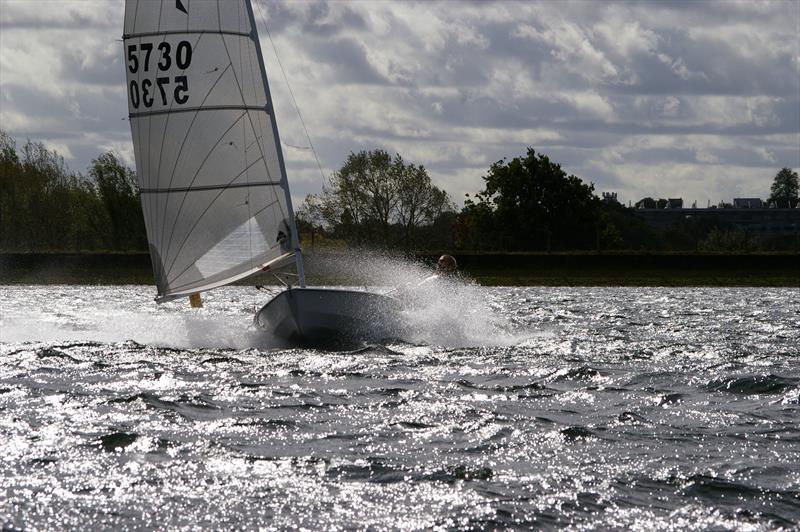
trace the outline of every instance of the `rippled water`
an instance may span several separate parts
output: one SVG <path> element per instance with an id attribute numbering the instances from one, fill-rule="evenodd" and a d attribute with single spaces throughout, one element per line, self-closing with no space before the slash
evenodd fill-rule
<path id="1" fill-rule="evenodd" d="M 247 288 L 226 288 L 210 294 L 202 311 L 181 304 L 153 305 L 151 287 L 33 287 L 2 287 L 0 298 L 0 515 L 4 526 L 23 529 L 162 528 L 437 528 L 458 529 L 571 527 L 577 529 L 789 529 L 800 523 L 800 289 L 467 288 L 417 312 L 420 344 L 390 344 L 349 352 L 279 349 L 249 327 L 254 307 L 268 298 Z"/>

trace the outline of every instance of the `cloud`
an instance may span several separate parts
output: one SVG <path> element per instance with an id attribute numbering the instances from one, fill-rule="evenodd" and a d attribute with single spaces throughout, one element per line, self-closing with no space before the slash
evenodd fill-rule
<path id="1" fill-rule="evenodd" d="M 800 54 L 798 48 L 800 13 L 795 2 L 625 2 L 588 5 L 584 2 L 269 2 L 255 0 L 255 11 L 295 202 L 320 189 L 324 177 L 336 169 L 351 151 L 380 147 L 426 166 L 435 180 L 458 200 L 480 189 L 488 164 L 501 158 L 523 155 L 528 145 L 551 156 L 568 171 L 628 199 L 669 195 L 714 202 L 737 195 L 764 196 L 778 167 L 800 167 Z M 72 168 L 83 171 L 102 150 L 113 149 L 133 164 L 121 43 L 123 2 L 99 0 L 0 1 L 0 127 L 16 137 L 42 140 L 67 157 Z M 273 41 L 324 169 L 320 174 L 272 48 Z"/>

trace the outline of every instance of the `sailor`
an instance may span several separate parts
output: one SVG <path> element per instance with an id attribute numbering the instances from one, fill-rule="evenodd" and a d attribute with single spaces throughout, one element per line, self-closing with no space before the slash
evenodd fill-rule
<path id="1" fill-rule="evenodd" d="M 386 294 L 400 299 L 408 301 L 415 299 L 426 293 L 421 290 L 430 288 L 434 285 L 447 280 L 451 280 L 455 278 L 457 274 L 457 263 L 455 258 L 448 254 L 444 254 L 436 261 L 436 272 L 423 279 L 414 283 L 408 283 L 392 290 Z"/>
<path id="2" fill-rule="evenodd" d="M 436 261 L 436 272 L 423 279 L 416 282 L 410 282 L 395 288 L 385 293 L 385 294 L 409 303 L 426 293 L 421 289 L 430 288 L 439 281 L 455 278 L 457 270 L 457 264 L 455 258 L 449 254 L 444 254 Z"/>
<path id="3" fill-rule="evenodd" d="M 456 274 L 457 270 L 457 264 L 456 260 L 453 256 L 448 254 L 443 254 L 445 255 L 440 256 L 437 262 L 436 269 L 438 276 L 452 276 Z"/>

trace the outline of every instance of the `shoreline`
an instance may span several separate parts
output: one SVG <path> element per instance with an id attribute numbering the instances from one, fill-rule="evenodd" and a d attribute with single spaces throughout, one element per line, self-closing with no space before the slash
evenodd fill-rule
<path id="1" fill-rule="evenodd" d="M 791 253 L 731 254 L 645 253 L 622 252 L 618 253 L 563 253 L 466 253 L 456 254 L 461 270 L 468 277 L 485 286 L 643 286 L 782 287 L 800 287 L 800 255 Z M 142 253 L 0 253 L 0 284 L 9 285 L 33 284 L 38 285 L 72 284 L 93 285 L 154 284 L 149 254 Z M 323 278 L 310 274 L 308 280 L 311 285 L 335 285 L 362 284 L 356 280 L 343 278 Z M 240 285 L 277 284 L 270 275 L 256 276 L 234 284 Z M 329 259 L 343 253 L 319 253 L 305 255 L 312 273 L 314 260 Z M 412 259 L 432 265 L 439 253 L 419 253 Z"/>

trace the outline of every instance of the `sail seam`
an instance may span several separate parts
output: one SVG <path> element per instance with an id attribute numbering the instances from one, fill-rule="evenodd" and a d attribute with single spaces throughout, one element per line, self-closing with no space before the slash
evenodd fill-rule
<path id="1" fill-rule="evenodd" d="M 205 103 L 221 79 L 232 65 L 229 63 L 219 75 L 207 92 L 196 111 L 190 123 L 182 140 L 180 148 L 174 162 L 168 186 L 171 187 L 187 140 L 198 117 Z M 218 140 L 207 154 L 188 186 L 192 186 L 199 172 L 205 164 L 206 161 L 216 147 L 225 135 L 238 121 L 244 114 L 243 112 Z M 163 246 L 164 234 L 165 226 L 162 226 L 161 238 L 159 242 L 160 247 Z M 168 253 L 172 238 L 171 234 L 165 250 Z M 176 220 L 182 209 L 183 201 L 174 219 Z M 167 204 L 165 202 L 164 213 L 164 218 L 166 219 Z M 174 233 L 174 224 L 172 230 Z"/>
<path id="2" fill-rule="evenodd" d="M 242 119 L 246 113 L 242 112 L 238 117 L 217 140 L 214 145 L 208 152 L 193 176 L 188 187 L 192 187 L 197 177 L 204 167 L 206 163 L 218 146 L 222 140 Z M 164 248 L 168 257 L 171 253 L 171 243 L 177 224 L 174 224 L 171 229 L 169 239 L 167 240 L 167 244 Z M 174 216 L 173 219 L 177 220 L 181 213 L 186 199 L 186 195 L 184 195 L 179 206 L 177 211 Z M 170 181 L 170 187 L 172 183 L 172 178 Z M 232 184 L 235 178 L 230 181 Z"/>
<path id="3" fill-rule="evenodd" d="M 224 189 L 218 192 L 217 194 L 206 207 L 200 215 L 196 218 L 195 222 L 186 234 L 183 240 L 175 253 L 173 258 L 167 271 L 167 277 L 171 272 L 173 267 L 181 251 L 199 223 L 208 211 L 221 196 L 224 192 Z M 264 159 L 260 158 L 252 163 L 241 172 L 235 176 L 230 181 L 231 184 L 242 175 L 251 167 Z M 171 236 L 169 241 L 168 248 L 171 246 Z M 181 206 L 186 198 L 185 194 Z"/>
<path id="4" fill-rule="evenodd" d="M 264 161 L 267 177 L 272 178 L 272 177 L 269 167 L 268 160 L 264 154 L 264 150 L 260 143 L 256 143 L 262 160 Z M 233 77 L 239 92 L 240 98 L 242 102 L 246 101 L 242 87 L 238 77 L 235 71 L 233 71 Z M 252 117 L 247 110 L 245 114 L 255 137 L 258 137 Z M 223 37 L 221 40 L 230 64 L 233 62 L 227 43 Z M 254 47 L 259 42 L 251 35 L 250 37 L 253 41 Z M 285 217 L 282 206 L 278 203 L 281 214 Z M 268 91 L 267 86 L 265 85 L 264 89 L 266 98 Z M 268 98 L 268 105 L 262 110 L 266 110 L 270 107 Z M 277 193 L 275 194 L 276 202 L 278 199 Z M 217 6 L 219 11 L 220 8 L 218 0 Z M 251 31 L 256 32 L 255 28 L 251 28 Z"/>
<path id="5" fill-rule="evenodd" d="M 172 279 L 171 283 L 178 279 L 187 271 L 196 264 L 196 261 L 191 263 L 179 273 L 174 277 Z M 255 216 L 269 208 L 279 202 L 276 200 L 266 205 L 253 216 Z M 168 275 L 170 274 L 174 265 L 174 260 L 167 274 Z M 182 248 L 188 238 L 188 235 L 180 247 Z M 278 246 L 276 246 L 275 244 L 268 249 L 271 250 Z M 215 201 L 219 196 L 219 194 L 215 199 Z"/>
<path id="6" fill-rule="evenodd" d="M 140 189 L 140 194 L 174 193 L 175 192 L 187 192 L 204 191 L 237 188 L 255 187 L 262 186 L 279 186 L 283 183 L 279 181 L 261 181 L 259 182 L 254 182 L 216 185 L 206 185 L 191 187 L 161 188 L 156 188 Z"/>
<path id="7" fill-rule="evenodd" d="M 251 270 L 253 267 L 253 241 L 252 230 L 253 216 L 251 211 L 250 196 L 250 191 L 248 187 L 245 200 L 248 210 L 248 220 L 247 225 L 250 267 Z M 242 128 L 245 161 L 247 164 L 247 159 L 249 146 L 247 144 L 246 128 Z M 240 71 L 244 72 L 242 46 L 243 40 L 239 38 L 239 55 Z M 241 4 L 237 3 L 237 13 L 240 31 L 242 28 L 242 23 Z M 249 172 L 244 175 L 249 186 Z M 258 133 L 253 130 L 254 138 L 258 139 Z M 249 63 L 252 73 L 252 62 Z M 249 45 L 247 48 L 249 55 Z M 256 94 L 255 89 L 252 94 Z M 265 160 L 265 167 L 267 163 Z"/>
<path id="8" fill-rule="evenodd" d="M 167 116 L 164 127 L 159 155 L 157 174 L 155 175 L 160 176 L 160 171 L 162 162 L 163 150 L 166 134 L 175 100 L 173 99 L 170 103 L 169 109 L 170 113 Z M 197 115 L 196 113 L 189 127 L 185 133 L 181 145 L 181 151 L 185 142 L 191 132 L 191 125 L 193 125 Z M 199 43 L 203 37 L 201 33 L 194 42 L 194 50 L 198 47 Z M 171 175 L 170 184 L 167 186 L 171 186 L 175 168 L 178 162 L 177 158 L 175 164 L 173 167 L 173 172 Z M 165 203 L 164 216 L 164 220 L 166 220 L 166 211 L 168 208 L 168 203 Z M 163 230 L 162 230 L 159 244 L 163 244 Z M 218 77 L 211 89 L 212 90 L 220 78 Z M 186 67 L 180 71 L 184 74 L 186 71 Z M 208 97 L 208 94 L 204 97 L 203 104 Z M 179 151 L 178 158 L 181 156 Z"/>
<path id="9" fill-rule="evenodd" d="M 268 160 L 265 155 L 263 148 L 260 143 L 256 143 L 262 160 L 264 160 L 266 173 L 268 177 L 272 178 L 269 167 Z M 234 69 L 233 76 L 242 102 L 246 101 L 243 88 Z M 258 137 L 252 117 L 246 110 L 245 114 L 255 137 Z M 228 45 L 224 37 L 221 40 L 229 61 L 233 62 Z M 258 41 L 254 36 L 256 29 L 253 25 L 249 37 L 252 41 L 254 46 L 258 46 Z M 218 19 L 220 23 L 221 30 L 221 13 L 219 0 L 217 0 Z M 268 98 L 268 103 L 265 111 L 269 108 L 268 115 L 273 111 L 270 107 Z M 266 96 L 269 91 L 265 83 L 264 91 Z M 278 204 L 282 215 L 284 214 L 279 202 Z M 277 194 L 275 198 L 277 201 Z"/>

